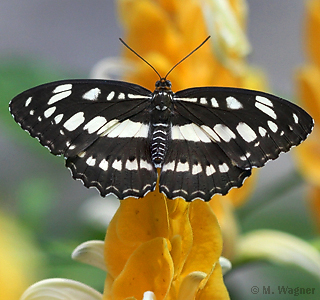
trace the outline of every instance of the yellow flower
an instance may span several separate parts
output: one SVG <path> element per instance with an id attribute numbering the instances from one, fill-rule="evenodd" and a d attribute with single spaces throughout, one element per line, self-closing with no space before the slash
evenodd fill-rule
<path id="1" fill-rule="evenodd" d="M 311 197 L 311 206 L 312 211 L 319 228 L 320 210 L 320 199 L 319 195 L 320 179 L 320 129 L 318 124 L 320 123 L 320 38 L 319 30 L 320 22 L 320 0 L 311 0 L 306 3 L 305 32 L 306 50 L 309 60 L 307 64 L 299 69 L 296 75 L 296 79 L 298 86 L 298 96 L 301 103 L 306 109 L 315 119 L 315 128 L 313 133 L 307 141 L 296 149 L 296 153 L 302 174 L 313 187 L 310 193 Z"/>
<path id="2" fill-rule="evenodd" d="M 36 279 L 38 267 L 39 267 L 41 258 L 37 250 L 32 243 L 32 241 L 25 230 L 21 226 L 16 223 L 16 221 L 7 214 L 5 216 L 1 211 L 0 216 L 0 227 L 1 229 L 0 234 L 0 299 L 13 300 L 18 299 L 31 282 Z"/>
<path id="3" fill-rule="evenodd" d="M 105 256 L 108 273 L 105 286 L 104 299 L 125 299 L 131 297 L 141 299 L 145 291 L 152 291 L 158 299 L 201 299 L 206 295 L 215 295 L 215 299 L 228 299 L 228 294 L 223 284 L 219 260 L 222 248 L 222 240 L 219 225 L 209 205 L 199 200 L 189 203 L 181 199 L 169 200 L 157 191 L 147 194 L 144 198 L 139 200 L 130 198 L 122 201 L 118 210 L 108 228 L 105 243 Z M 216 287 L 212 291 L 209 286 Z"/>
<path id="4" fill-rule="evenodd" d="M 156 68 L 161 75 L 165 76 L 171 67 L 197 46 L 211 33 L 212 39 L 203 46 L 199 52 L 191 56 L 175 69 L 169 77 L 174 90 L 178 90 L 189 87 L 214 85 L 242 87 L 261 89 L 264 85 L 263 79 L 257 72 L 248 68 L 245 62 L 245 56 L 249 50 L 249 46 L 244 34 L 246 14 L 246 6 L 244 0 L 224 1 L 215 0 L 199 1 L 190 0 L 182 1 L 158 1 L 144 0 L 140 1 L 128 0 L 117 0 L 118 7 L 122 23 L 125 30 L 125 40 L 131 47 Z M 136 70 L 125 76 L 125 80 L 137 83 L 153 90 L 156 77 L 154 71 L 126 48 L 123 55 L 137 65 Z M 212 24 L 213 20 L 217 20 L 216 24 Z"/>

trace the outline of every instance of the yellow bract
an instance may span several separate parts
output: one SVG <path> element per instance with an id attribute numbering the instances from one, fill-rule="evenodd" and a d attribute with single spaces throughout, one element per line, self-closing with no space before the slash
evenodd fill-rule
<path id="1" fill-rule="evenodd" d="M 296 79 L 298 86 L 298 96 L 301 103 L 312 116 L 315 121 L 315 128 L 311 136 L 300 146 L 295 151 L 300 167 L 302 173 L 307 180 L 313 187 L 311 193 L 312 212 L 319 227 L 320 209 L 320 199 L 319 195 L 320 179 L 320 129 L 318 124 L 320 123 L 320 34 L 319 30 L 320 22 L 320 0 L 311 0 L 306 3 L 305 33 L 306 51 L 310 61 L 304 66 L 299 69 L 296 75 Z"/>
<path id="2" fill-rule="evenodd" d="M 28 236 L 21 226 L 18 225 L 14 219 L 0 212 L 0 228 L 3 228 L 0 232 L 0 299 L 13 300 L 19 299 L 24 290 L 36 279 L 36 275 L 40 262 L 40 254 L 32 243 L 32 239 Z"/>
<path id="3" fill-rule="evenodd" d="M 222 249 L 222 242 L 220 229 L 217 220 L 208 203 L 198 200 L 188 204 L 183 199 L 169 200 L 157 191 L 149 193 L 142 199 L 135 199 L 131 198 L 121 201 L 120 207 L 109 225 L 105 242 L 105 256 L 108 273 L 105 288 L 104 299 L 123 299 L 131 297 L 142 299 L 144 291 L 153 291 L 157 299 L 179 299 L 179 293 L 183 293 L 184 289 L 191 286 L 182 283 L 188 278 L 199 272 L 205 276 L 195 285 L 194 296 L 205 293 L 203 289 L 207 286 L 201 280 L 210 282 L 212 274 L 220 273 L 220 290 L 227 295 L 222 279 L 222 275 L 218 266 L 218 262 Z"/>
<path id="4" fill-rule="evenodd" d="M 128 44 L 153 66 L 157 69 L 159 73 L 163 76 L 180 60 L 200 44 L 212 31 L 208 26 L 204 16 L 207 6 L 212 3 L 218 3 L 213 7 L 218 7 L 205 15 L 213 14 L 212 19 L 221 21 L 213 28 L 217 38 L 212 37 L 198 52 L 190 57 L 175 69 L 168 78 L 172 83 L 174 91 L 190 87 L 211 85 L 255 88 L 264 87 L 260 76 L 255 71 L 253 77 L 245 62 L 245 51 L 237 51 L 231 46 L 227 48 L 217 48 L 221 39 L 227 39 L 233 34 L 231 25 L 236 24 L 235 32 L 245 32 L 246 7 L 244 0 L 224 1 L 200 1 L 188 0 L 182 1 L 120 0 L 117 2 L 121 21 L 125 31 L 125 39 Z M 153 90 L 157 76 L 153 70 L 127 49 L 124 49 L 124 56 L 137 64 L 136 71 L 125 75 L 125 80 L 139 84 Z M 223 3 L 229 9 L 228 14 L 234 22 L 226 24 L 225 10 L 219 9 L 219 3 Z M 232 59 L 232 64 L 225 65 L 226 59 Z"/>

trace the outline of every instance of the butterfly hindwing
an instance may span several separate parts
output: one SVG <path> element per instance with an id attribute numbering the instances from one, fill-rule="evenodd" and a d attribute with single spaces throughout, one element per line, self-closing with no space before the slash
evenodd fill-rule
<path id="1" fill-rule="evenodd" d="M 246 177 L 250 176 L 252 170 L 247 170 L 241 169 L 234 165 L 225 152 L 215 143 L 205 143 L 195 142 L 184 139 L 172 139 L 166 156 L 160 177 L 159 187 L 161 192 L 165 193 L 168 198 L 183 197 L 187 202 L 197 198 L 207 201 L 211 199 L 213 195 L 217 193 L 225 195 L 231 187 L 240 187 Z"/>
<path id="2" fill-rule="evenodd" d="M 98 139 L 83 152 L 74 157 L 67 158 L 66 166 L 71 169 L 74 178 L 80 178 L 86 187 L 96 186 L 103 197 L 111 193 L 115 194 L 119 199 L 123 199 L 129 196 L 142 197 L 148 192 L 154 190 L 157 179 L 157 175 L 156 170 L 150 158 L 150 154 L 147 138 L 130 137 L 116 139 L 105 136 Z M 113 134 L 111 129 L 110 134 Z"/>

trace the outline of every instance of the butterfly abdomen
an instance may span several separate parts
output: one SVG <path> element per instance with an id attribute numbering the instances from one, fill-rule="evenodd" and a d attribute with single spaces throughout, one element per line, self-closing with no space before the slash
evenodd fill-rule
<path id="1" fill-rule="evenodd" d="M 165 123 L 156 123 L 152 124 L 152 132 L 151 153 L 151 158 L 155 166 L 155 167 L 160 168 L 162 165 L 166 152 L 167 152 L 168 144 L 169 124 Z"/>
<path id="2" fill-rule="evenodd" d="M 150 146 L 151 154 L 151 158 L 156 168 L 160 168 L 163 162 L 167 151 L 170 129 L 170 120 L 173 108 L 172 96 L 173 94 L 171 90 L 164 89 L 160 87 L 154 92 L 154 96 L 152 100 L 152 104 L 151 127 L 151 142 Z"/>

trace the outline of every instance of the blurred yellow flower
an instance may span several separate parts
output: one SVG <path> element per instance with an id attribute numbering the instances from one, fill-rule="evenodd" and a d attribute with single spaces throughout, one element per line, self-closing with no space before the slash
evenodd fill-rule
<path id="1" fill-rule="evenodd" d="M 257 89 L 263 89 L 264 85 L 263 79 L 258 72 L 247 67 L 245 57 L 249 50 L 249 45 L 245 36 L 246 4 L 244 0 L 223 1 L 215 0 L 158 1 L 144 0 L 140 1 L 128 0 L 117 0 L 118 8 L 125 34 L 125 39 L 129 45 L 157 69 L 163 77 L 171 67 L 200 44 L 211 33 L 212 39 L 202 47 L 199 53 L 193 55 L 176 68 L 169 76 L 174 90 L 178 90 L 190 87 L 212 85 L 242 87 Z M 125 75 L 125 80 L 139 84 L 148 88 L 153 89 L 157 78 L 152 69 L 125 48 L 124 57 L 135 63 L 137 67 L 134 71 Z"/>
<path id="2" fill-rule="evenodd" d="M 2 229 L 0 232 L 0 278 L 0 299 L 11 300 L 17 300 L 28 286 L 36 280 L 38 267 L 40 266 L 42 260 L 40 255 L 26 231 L 11 217 L 8 214 L 4 215 L 1 211 L 0 216 L 0 228 Z"/>
<path id="3" fill-rule="evenodd" d="M 311 209 L 319 228 L 320 226 L 320 199 L 319 195 L 320 181 L 320 129 L 318 124 L 320 123 L 320 34 L 319 30 L 320 24 L 320 0 L 312 0 L 306 2 L 305 31 L 306 52 L 308 56 L 308 63 L 299 69 L 296 75 L 296 79 L 298 88 L 298 96 L 302 106 L 315 118 L 315 128 L 313 133 L 307 141 L 296 149 L 296 153 L 302 174 L 311 185 L 312 189 L 310 193 L 311 197 Z"/>

